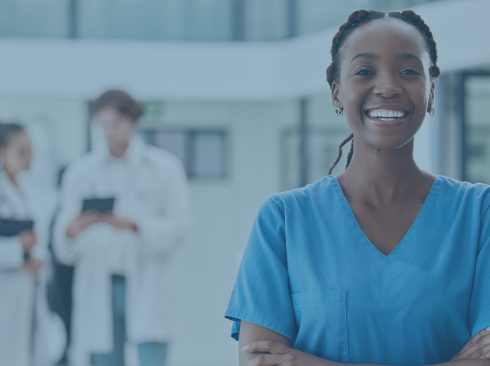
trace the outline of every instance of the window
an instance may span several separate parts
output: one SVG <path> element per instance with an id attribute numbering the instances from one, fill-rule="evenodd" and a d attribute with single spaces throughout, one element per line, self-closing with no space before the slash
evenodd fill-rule
<path id="1" fill-rule="evenodd" d="M 80 38 L 103 39 L 165 40 L 193 40 L 214 41 L 231 39 L 231 0 L 116 0 L 78 0 L 78 8 L 79 34 Z"/>
<path id="2" fill-rule="evenodd" d="M 250 41 L 270 41 L 288 38 L 288 0 L 242 0 L 244 3 L 245 22 L 244 26 L 245 40 Z"/>
<path id="3" fill-rule="evenodd" d="M 370 8 L 373 1 L 367 0 L 347 0 L 336 2 L 334 6 L 331 2 L 320 0 L 303 0 L 297 1 L 298 7 L 297 21 L 298 33 L 303 34 L 329 29 L 333 27 L 338 28 L 339 25 L 346 21 L 349 14 L 354 10 Z M 329 39 L 325 41 L 328 43 Z"/>
<path id="4" fill-rule="evenodd" d="M 178 157 L 185 167 L 188 176 L 192 179 L 204 179 L 217 180 L 226 178 L 228 174 L 227 148 L 227 131 L 220 129 L 178 129 L 142 128 L 140 133 L 144 140 L 150 144 L 163 148 Z"/>
<path id="5" fill-rule="evenodd" d="M 63 38 L 68 36 L 69 18 L 69 1 L 63 0 L 2 0 L 0 3 L 0 36 L 4 37 L 43 38 Z"/>
<path id="6" fill-rule="evenodd" d="M 371 9 L 376 10 L 391 11 L 413 7 L 425 3 L 432 1 L 430 0 L 346 0 L 335 2 L 335 5 L 328 1 L 322 0 L 296 0 L 298 11 L 297 15 L 298 34 L 304 34 L 329 29 L 333 27 L 337 29 L 340 25 L 346 21 L 350 13 L 359 9 Z"/>
<path id="7" fill-rule="evenodd" d="M 490 141 L 490 124 L 487 111 L 490 100 L 490 72 L 482 72 L 480 73 L 470 73 L 463 76 L 464 94 L 463 122 L 464 132 L 462 135 L 463 140 L 463 179 L 475 182 L 481 182 L 490 183 L 490 149 L 487 142 Z"/>
<path id="8" fill-rule="evenodd" d="M 7 37 L 42 38 L 63 38 L 72 37 L 94 39 L 151 40 L 195 41 L 230 41 L 235 40 L 258 41 L 271 41 L 284 39 L 290 36 L 292 31 L 303 34 L 336 27 L 345 20 L 348 14 L 354 10 L 363 8 L 390 10 L 412 7 L 432 0 L 346 0 L 334 2 L 322 0 L 121 0 L 3 0 L 0 3 L 0 36 Z"/>
<path id="9" fill-rule="evenodd" d="M 346 128 L 322 128 L 317 127 L 309 129 L 307 136 L 308 146 L 308 164 L 309 168 L 307 182 L 313 182 L 327 175 L 330 168 L 337 156 L 339 144 L 346 136 Z M 298 187 L 300 180 L 299 171 L 298 167 L 300 163 L 299 156 L 300 135 L 297 129 L 287 129 L 282 133 L 281 150 L 281 159 L 282 175 L 281 182 L 283 190 L 292 189 Z M 350 148 L 349 144 L 344 147 L 343 159 L 339 163 L 335 169 L 334 174 L 340 172 L 345 166 L 345 157 Z"/>

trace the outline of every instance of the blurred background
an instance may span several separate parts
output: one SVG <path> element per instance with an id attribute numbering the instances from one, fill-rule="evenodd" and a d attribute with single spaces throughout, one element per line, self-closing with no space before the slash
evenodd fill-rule
<path id="1" fill-rule="evenodd" d="M 258 207 L 270 194 L 304 185 L 325 175 L 336 156 L 338 145 L 349 133 L 344 121 L 334 115 L 325 76 L 332 36 L 351 11 L 361 8 L 392 10 L 411 8 L 420 14 L 431 28 L 438 44 L 441 75 L 436 84 L 436 114 L 428 119 L 416 139 L 416 157 L 419 164 L 430 172 L 472 181 L 490 182 L 490 118 L 486 107 L 490 105 L 490 49 L 488 45 L 490 1 L 481 0 L 132 0 L 1 0 L 0 5 L 0 120 L 16 120 L 28 127 L 34 144 L 34 160 L 30 175 L 35 180 L 39 198 L 48 216 L 57 203 L 57 178 L 59 170 L 92 148 L 96 140 L 90 124 L 89 107 L 94 98 L 108 88 L 123 88 L 145 104 L 145 112 L 138 133 L 148 142 L 173 152 L 184 165 L 191 185 L 193 224 L 186 243 L 173 257 L 171 263 L 173 314 L 176 330 L 170 351 L 169 366 L 237 366 L 237 346 L 229 337 L 229 325 L 223 316 L 242 251 Z"/>

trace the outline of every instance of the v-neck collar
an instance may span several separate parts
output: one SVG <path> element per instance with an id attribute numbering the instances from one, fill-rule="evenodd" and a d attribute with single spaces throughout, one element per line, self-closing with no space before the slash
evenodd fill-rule
<path id="1" fill-rule="evenodd" d="M 381 257 L 383 259 L 388 260 L 393 257 L 406 246 L 405 244 L 413 234 L 420 221 L 423 221 L 435 198 L 441 179 L 442 178 L 437 174 L 424 201 L 415 218 L 408 229 L 405 233 L 402 238 L 390 252 L 386 255 L 378 249 L 368 237 L 360 225 L 347 198 L 344 193 L 337 177 L 333 176 L 334 186 L 336 188 L 338 197 L 344 207 L 349 220 L 351 221 L 352 226 L 363 240 L 369 247 L 368 249 L 375 252 L 377 256 Z"/>

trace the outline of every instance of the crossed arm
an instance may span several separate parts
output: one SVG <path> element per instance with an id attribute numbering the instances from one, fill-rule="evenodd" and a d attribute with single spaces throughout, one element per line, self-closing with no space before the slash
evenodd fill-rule
<path id="1" fill-rule="evenodd" d="M 355 365 L 344 363 L 334 362 L 311 355 L 292 348 L 288 339 L 268 329 L 243 321 L 241 323 L 239 343 L 239 366 L 246 366 L 344 366 Z M 439 364 L 441 366 L 490 366 L 490 330 L 484 330 L 473 337 L 451 361 Z"/>

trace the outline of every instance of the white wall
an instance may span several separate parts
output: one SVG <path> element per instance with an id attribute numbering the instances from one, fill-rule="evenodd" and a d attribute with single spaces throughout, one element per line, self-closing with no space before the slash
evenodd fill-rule
<path id="1" fill-rule="evenodd" d="M 271 194 L 278 191 L 280 183 L 279 156 L 279 131 L 295 122 L 292 117 L 297 115 L 294 104 L 286 102 L 256 103 L 201 104 L 189 105 L 184 103 L 167 108 L 166 120 L 173 121 L 167 125 L 195 127 L 209 126 L 227 128 L 230 138 L 230 176 L 226 181 L 216 183 L 195 181 L 192 185 L 194 223 L 189 242 L 175 257 L 172 265 L 175 281 L 172 291 L 178 306 L 176 316 L 179 326 L 178 334 L 171 354 L 171 366 L 231 366 L 236 364 L 236 343 L 229 338 L 230 324 L 223 317 L 239 261 L 241 251 L 245 245 L 252 222 L 261 203 Z"/>

